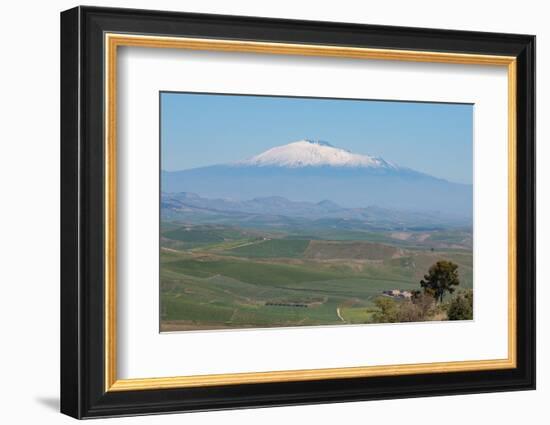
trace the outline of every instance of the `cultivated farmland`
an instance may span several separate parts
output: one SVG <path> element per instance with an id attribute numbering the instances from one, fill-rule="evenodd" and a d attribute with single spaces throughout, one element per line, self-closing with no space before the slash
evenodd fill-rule
<path id="1" fill-rule="evenodd" d="M 419 288 L 419 281 L 430 266 L 438 260 L 449 260 L 459 265 L 461 288 L 472 288 L 472 257 L 469 232 L 462 230 L 431 230 L 409 231 L 368 231 L 353 229 L 324 228 L 317 232 L 315 228 L 297 228 L 293 226 L 279 226 L 247 227 L 240 225 L 193 223 L 174 220 L 162 228 L 160 254 L 161 268 L 161 331 L 170 331 L 236 328 L 354 324 L 370 323 L 374 310 L 374 301 L 386 291 L 396 289 L 411 291 Z"/>

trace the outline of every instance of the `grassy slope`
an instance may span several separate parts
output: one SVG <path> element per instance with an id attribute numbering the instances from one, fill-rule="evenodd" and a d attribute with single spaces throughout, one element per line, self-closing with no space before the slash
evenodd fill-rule
<path id="1" fill-rule="evenodd" d="M 318 241 L 312 240 L 308 247 L 304 255 L 308 258 L 328 260 L 329 259 L 345 259 L 382 260 L 399 254 L 399 249 L 384 244 L 360 241 Z"/>
<path id="2" fill-rule="evenodd" d="M 257 243 L 247 244 L 227 251 L 228 254 L 253 258 L 274 258 L 283 257 L 290 258 L 301 257 L 308 246 L 310 241 L 297 239 L 290 240 L 286 239 L 272 239 L 270 240 L 263 240 Z"/>
<path id="3" fill-rule="evenodd" d="M 337 309 L 347 323 L 364 323 L 370 321 L 372 301 L 387 289 L 415 289 L 419 287 L 419 281 L 430 265 L 439 259 L 450 259 L 458 264 L 462 282 L 461 287 L 472 287 L 472 253 L 464 250 L 449 250 L 433 252 L 425 248 L 409 250 L 373 243 L 311 241 L 304 239 L 268 239 L 255 232 L 205 226 L 195 231 L 168 227 L 162 236 L 179 237 L 178 241 L 162 244 L 174 248 L 173 242 L 179 243 L 178 252 L 161 250 L 161 314 L 163 322 L 184 324 L 186 329 L 341 324 Z M 293 306 L 297 304 L 307 304 L 308 308 Z"/>
<path id="4" fill-rule="evenodd" d="M 386 265 L 374 267 L 370 266 L 361 272 L 335 273 L 332 269 L 323 270 L 316 264 L 289 265 L 213 259 L 211 261 L 186 259 L 165 264 L 162 270 L 162 286 L 163 320 L 182 320 L 191 321 L 199 326 L 222 324 L 234 327 L 245 326 L 267 326 L 329 324 L 341 323 L 336 314 L 336 309 L 341 306 L 341 314 L 348 322 L 363 323 L 369 320 L 368 308 L 383 290 L 392 288 L 411 289 L 418 287 L 418 280 L 414 280 L 414 272 L 405 273 L 402 269 Z M 309 303 L 309 308 L 265 306 L 269 303 Z"/>

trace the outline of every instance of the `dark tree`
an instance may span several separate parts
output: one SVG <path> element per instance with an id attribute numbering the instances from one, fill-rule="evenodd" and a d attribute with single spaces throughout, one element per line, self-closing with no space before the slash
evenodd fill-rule
<path id="1" fill-rule="evenodd" d="M 420 283 L 425 293 L 434 297 L 438 302 L 442 302 L 446 292 L 453 293 L 455 289 L 454 286 L 458 286 L 460 282 L 458 275 L 458 265 L 450 261 L 441 260 L 430 267 L 428 274 L 424 275 L 424 279 L 420 281 Z"/>

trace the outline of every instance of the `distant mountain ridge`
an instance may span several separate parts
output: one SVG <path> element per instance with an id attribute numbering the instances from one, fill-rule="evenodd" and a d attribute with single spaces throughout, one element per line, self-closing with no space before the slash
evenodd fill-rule
<path id="1" fill-rule="evenodd" d="M 204 198 L 233 199 L 243 201 L 258 198 L 280 197 L 295 202 L 317 203 L 327 199 L 344 208 L 355 208 L 373 206 L 395 210 L 444 213 L 455 216 L 472 217 L 473 192 L 472 185 L 454 183 L 388 162 L 381 158 L 353 153 L 333 146 L 326 142 L 302 140 L 270 149 L 251 158 L 227 164 L 222 164 L 177 171 L 162 171 L 161 176 L 161 188 L 163 192 L 177 192 L 198 193 Z"/>
<path id="2" fill-rule="evenodd" d="M 161 213 L 163 217 L 173 219 L 191 217 L 199 217 L 203 219 L 225 217 L 232 217 L 239 218 L 245 221 L 251 218 L 277 222 L 276 217 L 294 219 L 304 219 L 312 221 L 322 221 L 333 220 L 335 226 L 343 221 L 361 223 L 369 227 L 377 228 L 428 227 L 466 227 L 470 224 L 469 220 L 454 216 L 437 213 L 425 213 L 409 211 L 396 211 L 373 206 L 361 208 L 344 208 L 329 200 L 325 200 L 315 203 L 301 201 L 295 202 L 282 197 L 267 197 L 245 200 L 204 198 L 194 193 L 161 193 Z"/>

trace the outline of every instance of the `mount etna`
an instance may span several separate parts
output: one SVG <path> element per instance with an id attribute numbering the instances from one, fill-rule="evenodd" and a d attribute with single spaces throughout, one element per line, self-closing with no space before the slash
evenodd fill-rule
<path id="1" fill-rule="evenodd" d="M 181 192 L 198 193 L 201 197 L 243 201 L 259 198 L 284 198 L 290 201 L 315 203 L 331 201 L 341 208 L 357 208 L 376 207 L 414 212 L 440 213 L 454 217 L 472 218 L 473 191 L 472 185 L 456 183 L 391 163 L 381 158 L 353 153 L 322 141 L 302 140 L 270 149 L 251 158 L 235 162 L 175 171 L 161 171 L 161 192 Z"/>

